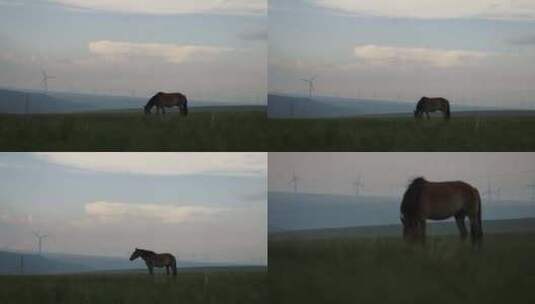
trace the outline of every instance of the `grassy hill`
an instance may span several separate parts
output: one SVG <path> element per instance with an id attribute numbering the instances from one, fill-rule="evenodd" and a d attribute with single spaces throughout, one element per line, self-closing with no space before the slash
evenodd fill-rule
<path id="1" fill-rule="evenodd" d="M 306 119 L 266 119 L 265 107 L 236 106 L 232 107 L 210 107 L 192 108 L 191 114 L 186 118 L 172 112 L 163 119 L 154 115 L 145 118 L 141 110 L 119 111 L 100 111 L 72 114 L 48 114 L 27 116 L 21 115 L 0 115 L 0 149 L 4 151 L 217 151 L 531 151 L 535 150 L 535 117 L 455 117 L 447 122 L 440 119 L 415 121 L 411 118 L 398 117 L 382 118 Z"/>
<path id="2" fill-rule="evenodd" d="M 144 273 L 132 272 L 98 273 L 70 275 L 11 276 L 0 276 L 0 303 L 38 303 L 42 304 L 51 303 L 57 304 L 62 303 L 133 303 L 237 303 L 268 303 L 267 282 L 266 268 L 230 268 L 224 268 L 183 271 L 175 278 L 159 274 L 152 277 Z"/>
<path id="3" fill-rule="evenodd" d="M 535 301 L 535 295 L 532 291 L 532 283 L 535 276 L 535 264 L 532 259 L 535 254 L 535 233 L 512 233 L 508 234 L 486 234 L 481 251 L 474 250 L 468 242 L 463 244 L 455 236 L 436 236 L 428 239 L 425 247 L 407 245 L 398 237 L 361 238 L 357 237 L 331 238 L 309 240 L 305 239 L 269 240 L 269 277 L 270 295 L 272 303 L 363 303 L 405 303 L 409 304 L 428 303 L 504 303 L 508 302 L 529 303 Z"/>
<path id="4" fill-rule="evenodd" d="M 55 115 L 35 115 L 30 118 L 14 115 L 0 115 L 0 146 L 1 150 L 30 151 L 41 150 L 56 151 L 203 151 L 267 151 L 269 142 L 266 138 L 266 125 L 265 112 L 249 107 L 232 107 L 228 109 L 205 108 L 192 109 L 188 117 L 181 116 L 177 113 L 170 113 L 164 118 L 154 115 L 146 117 L 140 111 L 118 111 Z"/>
<path id="5" fill-rule="evenodd" d="M 531 151 L 535 150 L 535 117 L 507 116 L 491 116 L 487 117 L 454 117 L 447 122 L 441 119 L 423 120 L 417 120 L 407 117 L 373 117 L 322 119 L 274 119 L 270 121 L 269 128 L 270 151 L 381 151 Z"/>

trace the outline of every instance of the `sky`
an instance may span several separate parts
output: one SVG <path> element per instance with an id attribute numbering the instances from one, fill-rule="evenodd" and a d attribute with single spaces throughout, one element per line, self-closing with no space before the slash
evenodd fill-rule
<path id="1" fill-rule="evenodd" d="M 535 153 L 444 153 L 438 152 L 406 153 L 391 152 L 387 153 L 269 153 L 269 169 L 268 176 L 269 192 L 293 192 L 292 175 L 297 176 L 298 192 L 307 193 L 355 195 L 355 182 L 362 182 L 360 194 L 368 196 L 401 197 L 412 179 L 421 175 L 431 181 L 440 181 L 461 180 L 469 183 L 478 189 L 483 196 L 490 190 L 491 197 L 506 200 L 530 201 L 535 203 Z"/>
<path id="2" fill-rule="evenodd" d="M 269 10 L 268 91 L 274 93 L 305 94 L 306 85 L 301 79 L 317 75 L 315 95 L 323 96 L 408 101 L 413 102 L 423 96 L 442 96 L 457 104 L 511 108 L 535 109 L 535 3 L 531 0 L 476 0 L 472 1 L 450 0 L 410 0 L 400 1 L 374 0 L 271 0 Z"/>
<path id="3" fill-rule="evenodd" d="M 117 0 L 0 0 L 0 87 L 10 87 L 43 90 L 41 70 L 56 78 L 49 80 L 49 90 L 61 91 L 146 97 L 160 91 L 184 92 L 191 99 L 256 104 L 265 104 L 266 87 L 267 25 L 266 16 L 267 2 L 263 0 L 179 0 L 145 0 L 139 1 Z"/>
<path id="4" fill-rule="evenodd" d="M 0 249 L 36 251 L 36 241 L 32 233 L 36 231 L 50 236 L 44 242 L 44 252 L 126 257 L 137 247 L 150 249 L 157 252 L 170 252 L 185 260 L 263 265 L 267 264 L 267 153 L 0 153 Z"/>

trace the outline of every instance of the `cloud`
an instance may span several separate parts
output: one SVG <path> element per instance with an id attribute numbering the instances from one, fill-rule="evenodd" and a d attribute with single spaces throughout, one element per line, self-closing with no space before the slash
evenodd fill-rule
<path id="1" fill-rule="evenodd" d="M 354 56 L 365 63 L 375 65 L 393 65 L 393 66 L 418 64 L 444 68 L 464 65 L 488 56 L 488 54 L 474 51 L 456 50 L 446 50 L 426 48 L 394 47 L 388 46 L 366 45 L 363 45 L 354 47 Z"/>
<path id="2" fill-rule="evenodd" d="M 115 173 L 147 174 L 156 175 L 180 175 L 193 174 L 226 175 L 265 176 L 267 172 L 267 153 L 214 153 L 206 152 L 184 153 L 130 153 L 126 152 L 92 153 L 76 153 L 67 152 L 63 153 L 35 153 L 37 157 L 49 162 L 65 166 L 88 170 Z"/>
<path id="3" fill-rule="evenodd" d="M 508 42 L 509 43 L 513 45 L 527 46 L 531 45 L 535 45 L 535 34 L 531 35 L 529 35 L 521 36 L 509 39 Z"/>
<path id="4" fill-rule="evenodd" d="M 96 201 L 85 205 L 85 212 L 90 217 L 105 223 L 114 222 L 124 220 L 153 220 L 160 221 L 164 223 L 181 223 L 201 220 L 225 210 L 221 208 L 213 208 L 197 206 L 181 206 L 153 204 L 132 204 L 117 202 Z"/>
<path id="5" fill-rule="evenodd" d="M 370 15 L 374 16 L 404 18 L 433 19 L 468 18 L 493 19 L 531 20 L 535 20 L 535 2 L 531 0 L 473 0 L 469 1 L 461 0 L 410 0 L 402 1 L 380 0 L 309 0 L 314 4 L 321 7 L 352 14 Z"/>
<path id="6" fill-rule="evenodd" d="M 25 215 L 19 215 L 13 214 L 5 210 L 0 210 L 0 223 L 16 225 L 31 225 L 33 222 L 33 217 L 31 214 Z"/>
<path id="7" fill-rule="evenodd" d="M 89 42 L 89 51 L 94 54 L 108 58 L 121 60 L 131 57 L 139 57 L 137 56 L 147 57 L 160 58 L 168 62 L 179 64 L 189 61 L 208 61 L 221 54 L 233 50 L 232 48 L 192 45 L 161 44 L 157 43 L 136 43 L 104 40 L 102 41 Z"/>
<path id="8" fill-rule="evenodd" d="M 20 6 L 24 4 L 20 1 L 14 0 L 0 0 L 0 6 Z"/>
<path id="9" fill-rule="evenodd" d="M 77 8 L 125 13 L 156 14 L 166 15 L 173 14 L 194 14 L 198 13 L 205 14 L 221 14 L 244 15 L 250 15 L 265 14 L 267 6 L 267 0 L 177 0 L 140 0 L 136 1 L 126 0 L 49 0 L 49 1 L 73 8 Z"/>
<path id="10" fill-rule="evenodd" d="M 268 33 L 267 29 L 254 29 L 256 30 L 251 30 L 243 32 L 238 35 L 239 38 L 246 41 L 266 41 L 268 38 Z"/>

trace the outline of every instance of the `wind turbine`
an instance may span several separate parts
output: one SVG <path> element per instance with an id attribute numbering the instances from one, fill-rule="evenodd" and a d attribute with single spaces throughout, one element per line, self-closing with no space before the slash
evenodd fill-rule
<path id="1" fill-rule="evenodd" d="M 313 97 L 312 96 L 312 92 L 313 92 L 315 88 L 314 87 L 314 81 L 317 77 L 317 75 L 314 76 L 310 78 L 302 78 L 301 80 L 305 82 L 308 86 L 308 90 L 309 98 Z"/>
<path id="2" fill-rule="evenodd" d="M 354 188 L 355 192 L 355 196 L 359 196 L 361 190 L 364 185 L 364 184 L 360 175 L 359 175 L 355 181 L 353 183 Z"/>
<path id="3" fill-rule="evenodd" d="M 526 186 L 531 192 L 531 200 L 534 201 L 535 201 L 535 183 L 531 184 L 526 185 Z"/>
<path id="4" fill-rule="evenodd" d="M 38 241 L 38 251 L 40 256 L 42 253 L 42 243 L 43 239 L 47 238 L 49 236 L 47 235 L 43 235 L 38 232 L 33 232 Z"/>
<path id="5" fill-rule="evenodd" d="M 293 186 L 294 193 L 295 192 L 297 192 L 297 188 L 299 179 L 297 175 L 295 173 L 295 169 L 292 174 L 292 177 L 288 184 Z"/>
<path id="6" fill-rule="evenodd" d="M 50 79 L 54 79 L 57 77 L 49 75 L 48 75 L 46 71 L 43 69 L 41 70 L 42 74 L 42 80 L 41 82 L 45 89 L 45 93 L 48 93 L 48 80 Z"/>

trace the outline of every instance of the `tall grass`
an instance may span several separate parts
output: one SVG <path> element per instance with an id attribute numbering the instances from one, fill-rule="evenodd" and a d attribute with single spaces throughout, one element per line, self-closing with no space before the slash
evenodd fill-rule
<path id="1" fill-rule="evenodd" d="M 267 119 L 263 111 L 193 111 L 187 118 L 171 112 L 163 119 L 156 116 L 145 117 L 140 113 L 100 113 L 53 115 L 35 115 L 28 120 L 21 116 L 11 115 L 0 115 L 0 150 L 7 151 L 65 150 L 72 151 L 531 151 L 535 150 L 535 117 L 508 118 L 498 117 L 486 117 L 474 128 L 475 118 L 469 117 L 453 118 L 447 122 L 439 119 L 415 121 L 411 118 L 355 118 L 333 119 Z"/>
<path id="2" fill-rule="evenodd" d="M 477 303 L 535 303 L 535 294 L 532 289 L 535 276 L 535 235 L 530 234 L 487 236 L 482 251 L 476 251 L 467 243 L 463 244 L 455 237 L 439 237 L 429 240 L 425 248 L 408 246 L 397 238 L 317 240 L 313 241 L 273 241 L 269 243 L 269 273 L 270 295 L 275 303 Z"/>
<path id="3" fill-rule="evenodd" d="M 227 271 L 206 273 L 200 272 L 180 273 L 176 279 L 162 275 L 157 275 L 153 278 L 145 274 L 90 274 L 68 275 L 28 276 L 0 276 L 0 303 L 53 303 L 57 304 L 64 303 L 187 303 L 242 303 L 246 304 L 255 303 L 267 303 L 267 294 L 266 273 L 258 271 Z"/>

